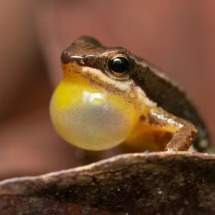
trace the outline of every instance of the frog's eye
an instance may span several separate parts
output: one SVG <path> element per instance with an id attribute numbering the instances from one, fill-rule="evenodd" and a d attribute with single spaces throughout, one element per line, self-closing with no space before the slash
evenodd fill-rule
<path id="1" fill-rule="evenodd" d="M 119 77 L 123 76 L 128 73 L 129 67 L 129 63 L 128 59 L 122 56 L 116 56 L 109 60 L 108 64 L 109 68 L 113 74 L 114 75 Z"/>

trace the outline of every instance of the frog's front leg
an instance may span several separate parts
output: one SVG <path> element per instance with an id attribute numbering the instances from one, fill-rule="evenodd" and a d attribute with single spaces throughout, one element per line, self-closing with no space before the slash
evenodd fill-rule
<path id="1" fill-rule="evenodd" d="M 151 110 L 148 115 L 148 119 L 150 124 L 160 127 L 161 129 L 162 130 L 173 133 L 173 137 L 172 138 L 167 144 L 164 150 L 167 151 L 187 151 L 190 147 L 191 146 L 193 141 L 197 134 L 197 130 L 196 129 L 192 124 L 185 120 L 177 117 L 165 111 L 161 108 L 157 108 L 155 109 L 151 109 Z"/>

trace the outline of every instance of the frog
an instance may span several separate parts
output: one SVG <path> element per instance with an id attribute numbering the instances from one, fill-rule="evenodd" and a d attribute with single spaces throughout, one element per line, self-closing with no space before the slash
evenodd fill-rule
<path id="1" fill-rule="evenodd" d="M 93 37 L 87 36 L 82 36 L 76 40 L 67 48 L 61 53 L 61 62 L 63 73 L 63 77 L 52 96 L 50 104 L 50 113 L 52 124 L 59 135 L 67 142 L 79 148 L 92 151 L 100 151 L 110 149 L 120 145 L 125 145 L 131 147 L 135 147 L 141 150 L 174 152 L 191 150 L 202 152 L 206 152 L 211 151 L 212 144 L 210 138 L 208 130 L 191 100 L 183 88 L 172 79 L 161 69 L 152 63 L 133 54 L 123 47 L 106 47 Z"/>

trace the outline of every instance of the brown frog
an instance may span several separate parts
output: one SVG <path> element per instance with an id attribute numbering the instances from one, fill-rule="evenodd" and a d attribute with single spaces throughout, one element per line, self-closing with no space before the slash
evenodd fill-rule
<path id="1" fill-rule="evenodd" d="M 193 148 L 198 151 L 204 152 L 209 151 L 211 145 L 208 132 L 202 120 L 199 116 L 195 108 L 182 89 L 159 69 L 150 63 L 132 54 L 127 50 L 121 47 L 106 47 L 92 37 L 83 36 L 78 39 L 68 48 L 63 52 L 61 57 L 63 72 L 63 78 L 53 94 L 50 107 L 51 118 L 54 126 L 59 135 L 68 142 L 83 149 L 92 150 L 103 150 L 111 148 L 122 143 L 130 147 L 135 147 L 141 150 L 160 151 L 160 150 L 173 151 L 187 151 L 193 143 Z"/>

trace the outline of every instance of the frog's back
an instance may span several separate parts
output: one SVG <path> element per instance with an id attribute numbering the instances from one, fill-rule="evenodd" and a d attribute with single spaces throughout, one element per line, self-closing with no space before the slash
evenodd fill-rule
<path id="1" fill-rule="evenodd" d="M 166 111 L 176 116 L 187 120 L 194 124 L 198 131 L 197 139 L 196 137 L 193 145 L 196 150 L 202 152 L 210 152 L 214 151 L 213 146 L 210 139 L 209 133 L 207 128 L 195 107 L 182 88 L 175 83 L 171 80 L 159 69 L 155 66 L 137 57 L 136 60 L 137 65 L 139 65 L 135 72 L 136 74 L 134 77 L 135 81 L 141 86 L 146 94 L 151 100 L 156 102 L 158 106 L 162 107 Z"/>

